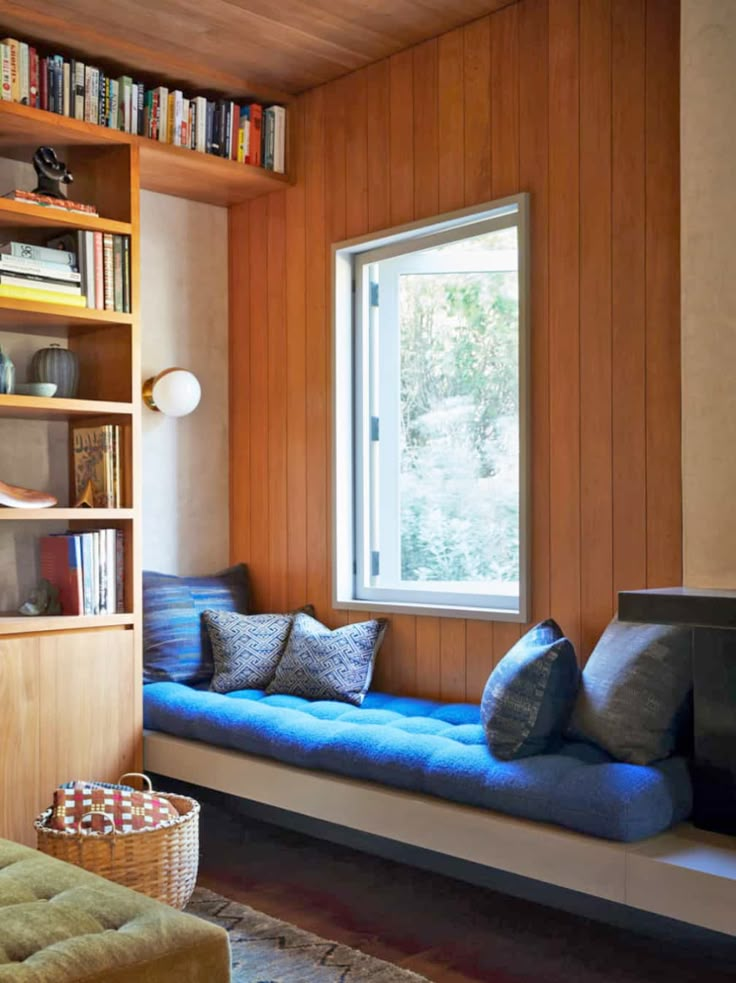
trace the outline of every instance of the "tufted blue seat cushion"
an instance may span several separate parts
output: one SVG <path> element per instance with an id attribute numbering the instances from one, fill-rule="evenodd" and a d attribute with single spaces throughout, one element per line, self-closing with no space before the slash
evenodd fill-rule
<path id="1" fill-rule="evenodd" d="M 321 770 L 401 788 L 535 820 L 546 821 L 603 838 L 630 842 L 653 835 L 686 818 L 691 809 L 691 785 L 686 760 L 675 757 L 647 767 L 616 762 L 605 752 L 587 743 L 565 743 L 557 752 L 504 762 L 493 757 L 486 744 L 478 704 L 442 704 L 434 701 L 369 692 L 360 708 L 333 701 L 309 701 L 290 695 L 266 695 L 261 690 L 244 690 L 222 695 L 177 683 L 161 682 L 144 687 L 145 727 L 178 736 L 272 758 L 292 765 Z"/>

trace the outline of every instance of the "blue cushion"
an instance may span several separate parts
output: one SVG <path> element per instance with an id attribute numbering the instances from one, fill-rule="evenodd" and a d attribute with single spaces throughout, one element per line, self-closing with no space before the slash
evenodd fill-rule
<path id="1" fill-rule="evenodd" d="M 514 815 L 552 823 L 608 839 L 627 841 L 649 837 L 687 817 L 691 808 L 691 787 L 686 760 L 678 757 L 647 767 L 616 763 L 604 750 L 585 743 L 564 743 L 557 752 L 505 762 L 493 756 L 486 745 L 478 704 L 442 704 L 434 701 L 369 692 L 359 709 L 339 701 L 316 701 L 250 690 L 223 695 L 174 683 L 157 683 L 144 687 L 144 720 L 147 728 L 288 763 L 388 785 Z"/>
<path id="2" fill-rule="evenodd" d="M 370 684 L 374 662 L 385 633 L 387 623 L 383 618 L 352 624 L 331 630 L 306 613 L 297 613 L 285 651 L 278 665 L 273 679 L 268 688 L 268 693 L 290 694 L 313 700 L 340 700 L 356 705 L 361 704 Z"/>
<path id="3" fill-rule="evenodd" d="M 210 686 L 213 691 L 223 693 L 246 689 L 264 689 L 271 681 L 284 651 L 294 619 L 290 614 L 270 614 L 244 615 L 236 612 L 206 610 L 203 615 L 212 647 L 214 670 Z"/>
<path id="4" fill-rule="evenodd" d="M 551 618 L 529 630 L 509 651 L 491 673 L 484 690 L 481 703 L 481 717 L 489 748 L 498 759 L 509 760 L 543 753 L 558 745 L 572 710 L 579 686 L 580 672 L 572 644 L 564 637 L 558 625 Z"/>
<path id="5" fill-rule="evenodd" d="M 213 671 L 212 651 L 202 615 L 206 608 L 247 613 L 249 597 L 248 573 L 245 564 L 240 564 L 214 575 L 195 577 L 179 577 L 148 571 L 143 571 L 143 658 L 145 682 L 161 681 L 196 682 L 210 679 Z"/>

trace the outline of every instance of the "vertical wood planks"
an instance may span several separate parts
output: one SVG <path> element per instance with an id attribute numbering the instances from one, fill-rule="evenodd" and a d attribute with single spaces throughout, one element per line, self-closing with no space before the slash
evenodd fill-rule
<path id="1" fill-rule="evenodd" d="M 579 308 L 579 124 L 578 103 L 579 81 L 578 0 L 557 0 L 549 6 L 549 218 L 548 235 L 549 261 L 549 361 L 551 454 L 550 516 L 551 611 L 575 646 L 580 644 L 580 411 Z"/>
<path id="2" fill-rule="evenodd" d="M 231 210 L 232 553 L 252 565 L 256 608 L 314 602 L 319 617 L 334 625 L 368 617 L 367 613 L 331 610 L 330 244 L 335 241 L 520 191 L 531 193 L 532 621 L 554 615 L 585 657 L 615 605 L 617 588 L 678 582 L 681 575 L 679 401 L 678 5 L 667 0 L 521 0 L 505 9 L 300 97 L 293 110 L 299 183 L 284 192 Z M 478 699 L 490 670 L 519 635 L 518 625 L 434 617 L 393 617 L 375 686 L 451 700 Z"/>
<path id="3" fill-rule="evenodd" d="M 580 126 L 580 221 L 581 235 L 580 274 L 581 452 L 581 595 L 583 651 L 589 652 L 610 618 L 613 570 L 612 424 L 611 349 L 611 0 L 591 0 L 581 5 Z"/>
<path id="4" fill-rule="evenodd" d="M 680 337 L 675 328 L 680 322 L 680 301 L 679 278 L 673 274 L 680 262 L 679 163 L 679 59 L 679 5 L 666 0 L 647 0 L 646 48 L 646 376 L 647 586 L 652 587 L 675 585 L 682 582 L 680 430 Z"/>
<path id="5" fill-rule="evenodd" d="M 612 273 L 613 291 L 612 314 L 613 358 L 612 362 L 613 492 L 613 591 L 646 587 L 647 502 L 646 491 L 646 442 L 645 191 L 645 0 L 612 0 Z"/>

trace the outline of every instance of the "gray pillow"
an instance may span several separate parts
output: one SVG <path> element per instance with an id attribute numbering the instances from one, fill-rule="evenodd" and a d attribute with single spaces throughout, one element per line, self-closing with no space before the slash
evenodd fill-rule
<path id="1" fill-rule="evenodd" d="M 212 647 L 214 667 L 210 688 L 213 692 L 224 693 L 245 689 L 265 689 L 273 677 L 280 659 L 284 651 L 294 618 L 292 614 L 270 614 L 248 615 L 225 611 L 206 610 L 203 615 Z"/>
<path id="2" fill-rule="evenodd" d="M 283 656 L 278 664 L 274 678 L 266 690 L 268 694 L 278 693 L 299 696 L 309 700 L 334 700 L 360 705 L 370 685 L 374 662 L 385 633 L 387 622 L 381 619 L 346 625 L 332 631 L 307 614 L 300 613 L 295 616 L 293 627 Z"/>
<path id="3" fill-rule="evenodd" d="M 603 748 L 619 761 L 645 765 L 671 755 L 676 743 L 678 723 L 692 687 L 691 632 L 688 628 L 621 622 L 615 618 L 606 629 L 584 668 L 580 690 L 566 737 L 589 741 Z"/>

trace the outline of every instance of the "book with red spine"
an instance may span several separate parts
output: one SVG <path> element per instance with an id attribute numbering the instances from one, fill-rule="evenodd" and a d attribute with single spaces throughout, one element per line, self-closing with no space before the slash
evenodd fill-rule
<path id="1" fill-rule="evenodd" d="M 78 615 L 83 612 L 83 589 L 81 547 L 79 538 L 74 535 L 57 535 L 40 538 L 40 561 L 41 577 L 57 588 L 63 616 Z"/>
<path id="2" fill-rule="evenodd" d="M 29 50 L 30 80 L 30 84 L 29 88 L 30 94 L 30 105 L 36 108 L 40 108 L 40 89 L 39 66 L 39 56 L 36 48 L 32 46 Z"/>
<path id="3" fill-rule="evenodd" d="M 114 274 L 113 235 L 110 233 L 103 233 L 103 272 L 104 294 L 104 309 L 114 311 L 115 309 L 114 294 Z"/>
<path id="4" fill-rule="evenodd" d="M 250 107 L 250 142 L 248 158 L 245 162 L 257 166 L 261 166 L 262 162 L 261 149 L 262 141 L 261 137 L 262 131 L 262 117 L 263 111 L 260 105 L 253 103 Z"/>
<path id="5" fill-rule="evenodd" d="M 39 82 L 40 102 L 40 109 L 48 111 L 48 58 L 44 57 L 40 59 L 39 70 L 40 78 Z"/>

